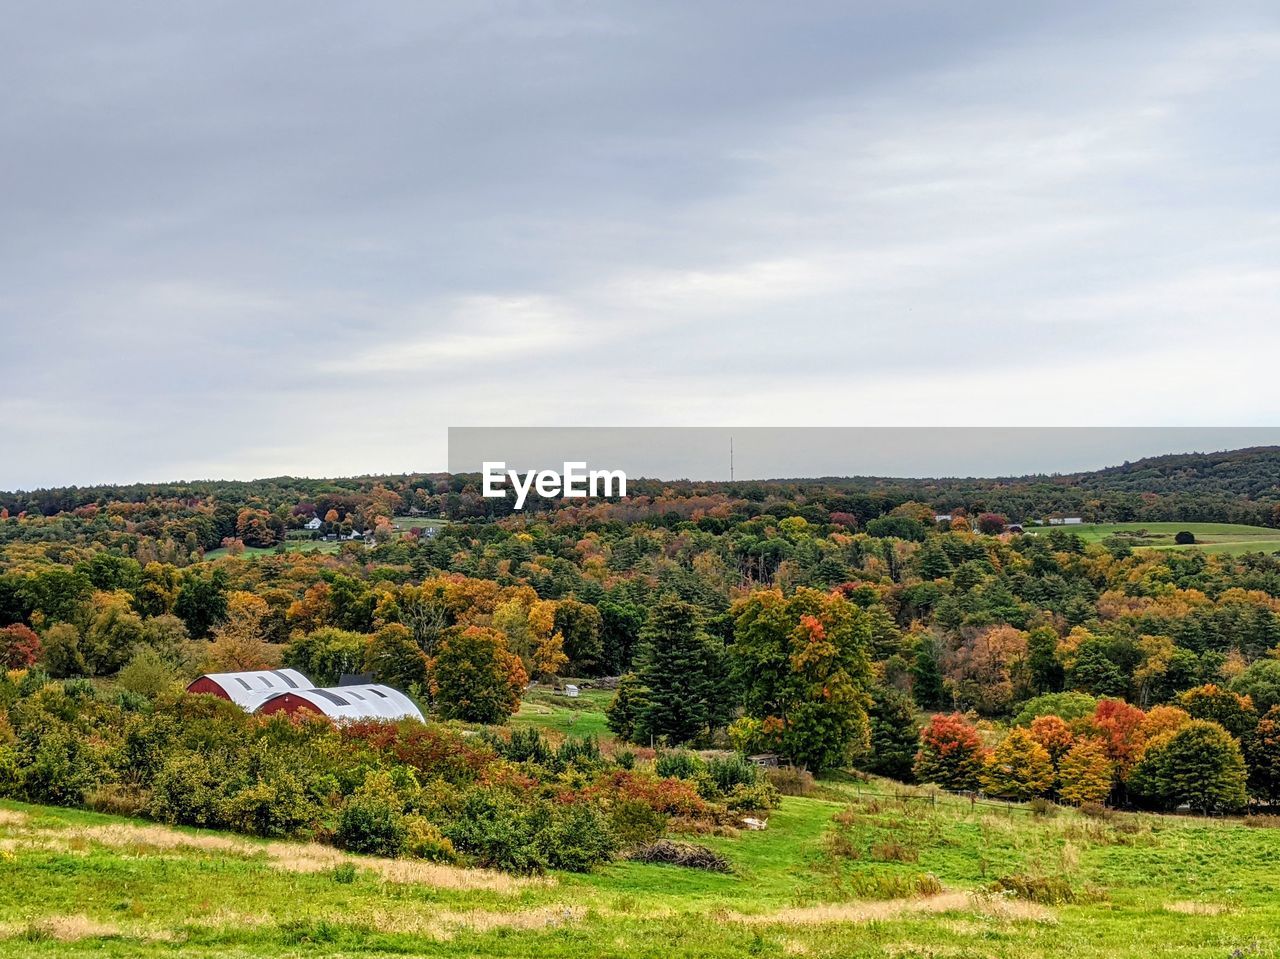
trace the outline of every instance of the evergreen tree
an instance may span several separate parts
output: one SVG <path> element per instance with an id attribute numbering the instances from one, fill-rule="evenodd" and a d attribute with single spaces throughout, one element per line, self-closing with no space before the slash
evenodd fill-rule
<path id="1" fill-rule="evenodd" d="M 912 695 L 918 707 L 927 710 L 943 708 L 945 703 L 945 693 L 937 643 L 931 636 L 921 635 L 916 639 L 914 658 L 911 668 L 912 688 Z"/>
<path id="2" fill-rule="evenodd" d="M 704 737 L 720 717 L 721 705 L 715 701 L 724 695 L 723 659 L 699 626 L 696 607 L 677 599 L 669 598 L 661 601 L 653 608 L 641 635 L 639 683 L 644 690 L 644 703 L 635 722 L 633 736 L 639 741 L 660 738 L 671 744 L 687 743 Z"/>
<path id="3" fill-rule="evenodd" d="M 919 729 L 911 700 L 896 689 L 878 685 L 871 690 L 871 705 L 868 711 L 871 740 L 870 754 L 862 766 L 867 771 L 899 780 L 909 781 L 912 777 L 912 769 L 919 741 Z"/>
<path id="4" fill-rule="evenodd" d="M 1057 657 L 1058 639 L 1057 633 L 1051 628 L 1041 627 L 1031 631 L 1028 636 L 1027 643 L 1028 658 L 1027 662 L 1031 687 L 1035 694 L 1058 692 L 1063 689 L 1064 671 Z"/>

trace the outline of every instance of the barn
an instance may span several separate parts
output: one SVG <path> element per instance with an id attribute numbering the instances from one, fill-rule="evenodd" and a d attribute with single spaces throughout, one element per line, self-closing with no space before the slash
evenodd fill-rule
<path id="1" fill-rule="evenodd" d="M 417 707 L 405 694 L 388 686 L 373 684 L 361 684 L 327 688 L 303 688 L 277 693 L 261 702 L 255 712 L 269 714 L 278 712 L 293 713 L 299 710 L 309 710 L 336 720 L 373 719 L 397 719 L 412 718 L 421 721 L 425 718 Z"/>
<path id="2" fill-rule="evenodd" d="M 186 692 L 209 694 L 232 701 L 250 713 L 263 703 L 265 699 L 284 692 L 313 688 L 314 684 L 296 669 L 279 669 L 205 674 L 190 683 Z"/>

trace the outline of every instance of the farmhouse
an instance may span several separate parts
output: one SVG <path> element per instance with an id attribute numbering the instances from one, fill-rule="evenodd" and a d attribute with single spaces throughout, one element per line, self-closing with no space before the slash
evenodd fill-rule
<path id="1" fill-rule="evenodd" d="M 204 674 L 188 685 L 187 692 L 210 694 L 232 701 L 247 711 L 253 711 L 269 697 L 282 692 L 313 688 L 313 683 L 297 670 L 287 669 Z"/>
<path id="2" fill-rule="evenodd" d="M 423 715 L 410 699 L 402 693 L 390 687 L 374 684 L 363 684 L 328 688 L 299 688 L 294 690 L 278 692 L 260 703 L 254 711 L 263 714 L 282 712 L 291 714 L 301 710 L 308 710 L 335 719 L 424 719 Z"/>
<path id="3" fill-rule="evenodd" d="M 323 523 L 322 519 L 319 517 L 314 517 L 304 525 L 304 529 L 315 531 L 313 530 L 318 530 L 322 527 Z"/>

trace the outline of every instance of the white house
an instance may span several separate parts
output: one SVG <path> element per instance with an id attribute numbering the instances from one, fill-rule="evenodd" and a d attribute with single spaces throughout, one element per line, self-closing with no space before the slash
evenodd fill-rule
<path id="1" fill-rule="evenodd" d="M 314 517 L 304 525 L 304 528 L 308 530 L 318 530 L 322 527 L 323 523 L 322 519 L 319 517 Z"/>
<path id="2" fill-rule="evenodd" d="M 1051 517 L 1047 519 L 1047 524 L 1051 526 L 1074 525 L 1082 525 L 1084 521 L 1079 517 Z"/>

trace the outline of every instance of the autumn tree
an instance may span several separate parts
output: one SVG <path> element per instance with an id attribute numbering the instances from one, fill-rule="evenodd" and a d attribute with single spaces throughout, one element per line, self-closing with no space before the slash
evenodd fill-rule
<path id="1" fill-rule="evenodd" d="M 1017 696 L 1025 687 L 1025 671 L 1027 652 L 1027 634 L 1010 626 L 995 626 L 984 630 L 962 642 L 951 658 L 948 674 L 957 703 L 965 707 L 971 707 L 985 715 L 995 715 L 1006 712 Z"/>
<path id="2" fill-rule="evenodd" d="M 745 714 L 769 731 L 776 750 L 813 770 L 850 763 L 869 748 L 868 708 L 871 673 L 868 651 L 871 642 L 870 627 L 862 610 L 842 597 L 802 587 L 788 598 L 779 590 L 758 591 L 735 605 L 735 641 L 730 648 L 735 679 L 744 693 Z"/>
<path id="3" fill-rule="evenodd" d="M 269 612 L 269 606 L 261 597 L 246 591 L 232 591 L 226 598 L 226 620 L 213 628 L 213 642 L 207 651 L 207 665 L 210 670 L 237 671 L 273 668 L 281 663 L 282 649 L 267 643 L 263 637 L 263 624 Z M 304 671 L 314 682 L 315 677 Z"/>
<path id="4" fill-rule="evenodd" d="M 1046 749 L 1055 768 L 1074 743 L 1074 735 L 1068 723 L 1057 716 L 1049 715 L 1035 718 L 1030 725 L 1030 734 L 1038 743 Z"/>
<path id="5" fill-rule="evenodd" d="M 468 626 L 450 629 L 441 641 L 430 665 L 430 686 L 432 696 L 441 714 L 446 718 L 478 723 L 494 724 L 503 722 L 518 709 L 522 691 L 528 680 L 519 657 L 507 649 L 501 633 L 489 627 Z"/>
<path id="6" fill-rule="evenodd" d="M 403 690 L 416 686 L 426 689 L 428 681 L 428 657 L 421 651 L 408 628 L 400 623 L 390 623 L 381 627 L 364 645 L 363 669 L 372 675 L 377 682 Z"/>
<path id="7" fill-rule="evenodd" d="M 921 732 L 919 749 L 915 758 L 914 771 L 917 781 L 936 784 L 953 791 L 974 791 L 979 787 L 984 766 L 984 748 L 977 730 L 959 714 L 934 715 Z"/>
<path id="8" fill-rule="evenodd" d="M 1020 802 L 1049 793 L 1054 784 L 1054 768 L 1049 753 L 1032 735 L 1030 731 L 1021 727 L 1014 727 L 987 757 L 981 776 L 981 783 L 985 792 L 996 797 Z"/>
<path id="9" fill-rule="evenodd" d="M 19 623 L 0 629 L 0 668 L 8 670 L 31 668 L 40 656 L 42 647 L 38 634 L 27 626 Z"/>
<path id="10" fill-rule="evenodd" d="M 1075 805 L 1090 803 L 1102 804 L 1106 801 L 1113 788 L 1114 766 L 1103 743 L 1095 738 L 1084 738 L 1076 741 L 1063 756 L 1059 764 L 1057 779 L 1057 795 L 1063 802 Z"/>
<path id="11" fill-rule="evenodd" d="M 1264 802 L 1274 804 L 1280 800 L 1280 706 L 1272 706 L 1259 722 L 1254 734 L 1249 740 L 1247 749 L 1248 771 L 1248 785 L 1251 795 Z"/>

